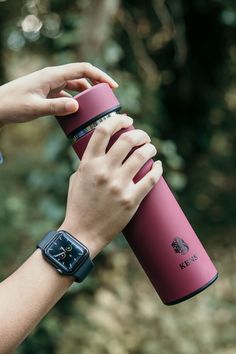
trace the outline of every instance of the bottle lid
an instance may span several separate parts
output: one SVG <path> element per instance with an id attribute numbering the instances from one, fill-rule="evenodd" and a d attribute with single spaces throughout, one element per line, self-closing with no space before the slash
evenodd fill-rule
<path id="1" fill-rule="evenodd" d="M 102 116 L 120 108 L 120 104 L 113 91 L 107 83 L 101 83 L 97 84 L 73 97 L 78 101 L 79 105 L 78 111 L 72 114 L 66 116 L 60 117 L 56 117 L 59 124 L 64 131 L 67 136 L 75 130 L 89 121 L 96 119 Z"/>

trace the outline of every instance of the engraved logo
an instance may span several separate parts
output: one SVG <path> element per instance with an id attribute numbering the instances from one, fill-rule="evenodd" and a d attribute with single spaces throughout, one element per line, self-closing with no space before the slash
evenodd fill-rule
<path id="1" fill-rule="evenodd" d="M 189 251 L 189 247 L 186 242 L 182 239 L 178 237 L 176 237 L 173 241 L 171 245 L 176 253 L 178 253 L 182 255 L 184 255 Z"/>

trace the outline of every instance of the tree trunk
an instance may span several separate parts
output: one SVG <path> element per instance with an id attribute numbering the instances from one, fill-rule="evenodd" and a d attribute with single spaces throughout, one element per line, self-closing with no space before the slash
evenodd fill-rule
<path id="1" fill-rule="evenodd" d="M 82 38 L 79 49 L 79 60 L 90 61 L 94 61 L 94 58 L 101 57 L 101 51 L 107 39 L 111 37 L 110 34 L 112 31 L 112 23 L 117 12 L 120 4 L 120 0 L 95 0 L 90 3 L 84 13 L 84 21 L 83 25 Z"/>

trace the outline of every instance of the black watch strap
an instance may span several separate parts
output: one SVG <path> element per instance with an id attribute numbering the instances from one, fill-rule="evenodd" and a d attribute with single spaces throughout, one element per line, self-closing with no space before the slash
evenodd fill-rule
<path id="1" fill-rule="evenodd" d="M 88 274 L 92 269 L 94 267 L 94 263 L 92 261 L 89 256 L 88 256 L 75 272 L 73 274 L 73 278 L 74 276 L 76 282 L 81 282 L 85 279 Z M 43 251 L 48 244 L 53 241 L 53 239 L 57 237 L 57 232 L 55 231 L 49 231 L 37 245 L 37 248 L 39 248 Z M 80 241 L 76 239 L 77 242 L 84 247 L 88 248 L 80 242 Z M 74 238 L 74 237 L 67 232 L 65 233 L 67 233 Z"/>
<path id="2" fill-rule="evenodd" d="M 55 231 L 49 231 L 38 244 L 37 247 L 38 248 L 40 248 L 42 250 L 46 247 L 49 242 L 53 240 L 52 239 L 56 237 L 56 235 Z"/>
<path id="3" fill-rule="evenodd" d="M 89 272 L 93 269 L 94 265 L 94 264 L 90 258 L 88 257 L 84 262 L 77 270 L 74 274 L 74 276 L 77 282 L 81 282 L 85 279 Z"/>

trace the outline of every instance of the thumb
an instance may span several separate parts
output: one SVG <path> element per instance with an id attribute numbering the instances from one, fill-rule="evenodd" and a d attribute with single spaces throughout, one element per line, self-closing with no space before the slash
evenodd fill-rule
<path id="1" fill-rule="evenodd" d="M 75 99 L 63 97 L 61 98 L 44 99 L 42 110 L 44 115 L 54 115 L 61 116 L 73 113 L 77 111 L 79 107 L 78 103 Z"/>

